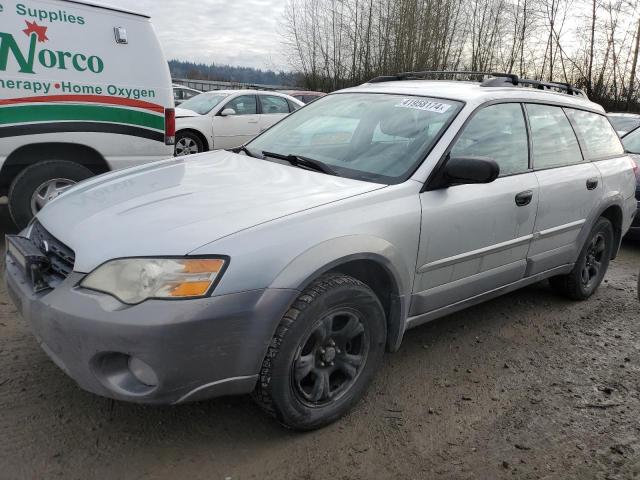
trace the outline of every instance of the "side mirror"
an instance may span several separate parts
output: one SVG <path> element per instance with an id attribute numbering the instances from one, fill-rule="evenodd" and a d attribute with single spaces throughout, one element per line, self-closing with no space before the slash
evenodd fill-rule
<path id="1" fill-rule="evenodd" d="M 493 182 L 499 176 L 500 170 L 499 166 L 494 160 L 481 157 L 459 157 L 457 158 L 450 158 L 444 169 L 442 177 L 446 186 L 457 184 L 484 184 Z"/>
<path id="2" fill-rule="evenodd" d="M 222 110 L 220 114 L 222 116 L 229 116 L 236 115 L 236 111 L 232 108 L 226 108 Z"/>

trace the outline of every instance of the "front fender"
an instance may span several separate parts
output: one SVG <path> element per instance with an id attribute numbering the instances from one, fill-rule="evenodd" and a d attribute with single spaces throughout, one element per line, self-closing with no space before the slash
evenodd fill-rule
<path id="1" fill-rule="evenodd" d="M 322 274 L 335 269 L 349 262 L 357 260 L 367 260 L 374 261 L 387 272 L 394 286 L 393 290 L 390 294 L 391 300 L 389 311 L 387 344 L 390 351 L 394 351 L 399 348 L 405 329 L 413 276 L 397 248 L 387 241 L 377 237 L 361 235 L 349 235 L 328 240 L 314 246 L 296 257 L 281 270 L 269 287 L 273 289 L 293 289 L 301 291 Z"/>
<path id="2" fill-rule="evenodd" d="M 282 269 L 271 284 L 269 288 L 290 288 L 302 290 L 314 279 L 323 273 L 331 270 L 340 265 L 353 260 L 367 259 L 375 261 L 385 268 L 391 275 L 395 281 L 399 295 L 405 295 L 410 292 L 411 282 L 411 271 L 396 248 L 386 240 L 377 237 L 361 235 L 350 235 L 324 241 L 310 248 L 295 258 Z"/>

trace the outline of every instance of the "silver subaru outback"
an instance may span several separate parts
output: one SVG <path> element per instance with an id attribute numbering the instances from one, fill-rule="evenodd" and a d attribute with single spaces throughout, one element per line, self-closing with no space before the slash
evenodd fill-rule
<path id="1" fill-rule="evenodd" d="M 598 287 L 636 213 L 634 166 L 601 108 L 572 87 L 522 80 L 512 75 L 486 77 L 477 82 L 430 81 L 415 73 L 379 78 L 361 86 L 333 93 L 299 110 L 236 151 L 218 151 L 146 165 L 89 179 L 49 203 L 23 233 L 7 237 L 6 278 L 9 293 L 49 357 L 84 389 L 114 399 L 143 403 L 176 404 L 223 395 L 252 393 L 259 404 L 285 426 L 301 430 L 321 427 L 339 418 L 362 397 L 387 351 L 397 350 L 407 329 L 548 277 L 553 288 L 576 301 L 589 298 Z"/>

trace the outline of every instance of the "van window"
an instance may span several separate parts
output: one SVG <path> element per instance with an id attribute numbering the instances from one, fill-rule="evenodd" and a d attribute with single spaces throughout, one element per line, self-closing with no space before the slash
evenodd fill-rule
<path id="1" fill-rule="evenodd" d="M 261 102 L 262 110 L 262 114 L 289 114 L 289 106 L 286 98 L 275 96 L 260 95 L 259 97 Z"/>
<path id="2" fill-rule="evenodd" d="M 606 117 L 592 112 L 572 109 L 564 109 L 573 122 L 577 133 L 581 139 L 585 150 L 585 157 L 590 160 L 596 160 L 602 158 L 624 154 L 624 150 L 617 134 Z"/>
<path id="3" fill-rule="evenodd" d="M 572 127 L 562 108 L 553 106 L 534 104 L 527 104 L 526 109 L 531 129 L 533 162 L 535 169 L 542 169 L 565 166 L 582 162 L 583 160 L 579 144 Z"/>
<path id="4" fill-rule="evenodd" d="M 242 95 L 231 100 L 224 106 L 223 110 L 229 108 L 234 109 L 237 115 L 251 115 L 257 113 L 257 104 L 255 95 Z"/>
<path id="5" fill-rule="evenodd" d="M 451 157 L 486 157 L 494 160 L 499 164 L 501 176 L 521 173 L 528 170 L 529 164 L 527 131 L 522 109 L 519 103 L 506 103 L 486 107 L 475 114 L 462 133 L 451 150 Z"/>

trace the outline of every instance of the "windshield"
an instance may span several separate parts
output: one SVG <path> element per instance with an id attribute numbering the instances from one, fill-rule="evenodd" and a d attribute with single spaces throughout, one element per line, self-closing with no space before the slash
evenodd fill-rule
<path id="1" fill-rule="evenodd" d="M 381 183 L 398 183 L 405 180 L 426 156 L 442 131 L 455 116 L 462 106 L 461 102 L 423 97 L 383 94 L 355 93 L 346 93 L 326 96 L 293 113 L 247 145 L 252 152 L 271 152 L 283 155 L 299 155 L 328 164 L 338 175 Z"/>
<path id="2" fill-rule="evenodd" d="M 621 132 L 628 132 L 634 129 L 640 125 L 640 116 L 636 117 L 630 116 L 624 116 L 608 115 L 610 121 L 616 131 Z"/>
<path id="3" fill-rule="evenodd" d="M 204 115 L 208 113 L 225 98 L 230 94 L 224 93 L 219 93 L 214 91 L 212 92 L 207 92 L 199 94 L 180 104 L 180 108 L 191 110 L 199 114 Z"/>

